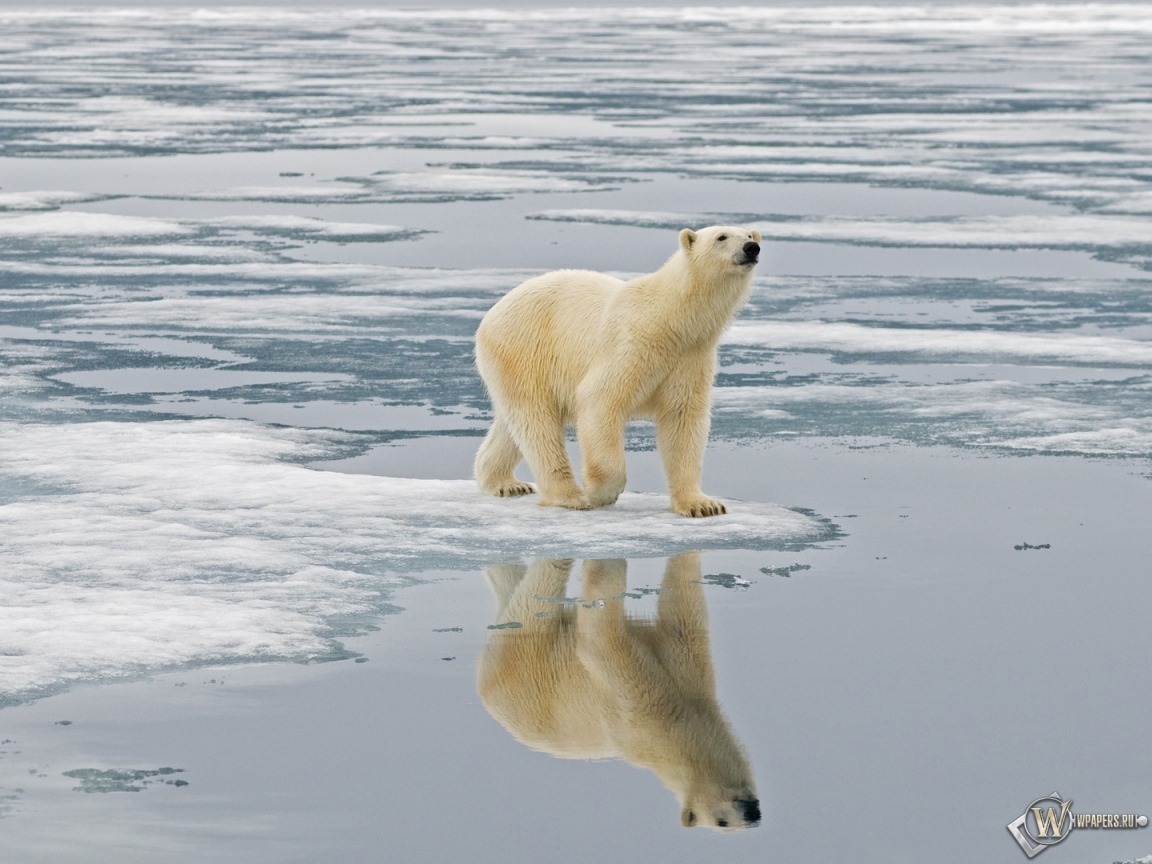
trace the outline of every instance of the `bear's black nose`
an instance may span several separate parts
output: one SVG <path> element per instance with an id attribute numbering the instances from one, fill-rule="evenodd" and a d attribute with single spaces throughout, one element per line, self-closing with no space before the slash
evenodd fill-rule
<path id="1" fill-rule="evenodd" d="M 761 819 L 761 813 L 758 799 L 737 799 L 733 802 L 737 809 L 742 811 L 745 822 L 750 825 L 758 823 Z"/>
<path id="2" fill-rule="evenodd" d="M 743 251 L 746 257 L 750 260 L 756 260 L 760 251 L 760 247 L 758 243 L 752 241 L 748 241 L 743 246 Z"/>

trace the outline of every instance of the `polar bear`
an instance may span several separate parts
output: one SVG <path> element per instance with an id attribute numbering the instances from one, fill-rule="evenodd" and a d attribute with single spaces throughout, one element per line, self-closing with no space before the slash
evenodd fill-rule
<path id="1" fill-rule="evenodd" d="M 725 505 L 701 492 L 702 463 L 710 425 L 710 393 L 721 334 L 748 299 L 760 248 L 759 231 L 717 225 L 698 231 L 682 229 L 677 252 L 656 272 L 627 281 L 591 271 L 560 270 L 528 280 L 505 295 L 483 317 L 476 336 L 476 363 L 493 402 L 494 422 L 475 458 L 474 474 L 483 493 L 514 497 L 536 491 L 512 473 L 523 457 L 527 461 L 540 488 L 541 504 L 581 509 L 610 505 L 626 486 L 624 434 L 629 419 L 652 419 L 675 513 L 696 518 L 726 513 Z M 565 449 L 564 426 L 575 425 L 583 464 L 583 490 L 577 485 Z"/>
<path id="2" fill-rule="evenodd" d="M 530 565 L 497 565 L 484 571 L 497 598 L 496 628 L 478 661 L 478 690 L 486 708 L 519 742 L 561 758 L 586 759 L 620 758 L 654 772 L 680 801 L 682 826 L 705 825 L 725 832 L 756 825 L 762 817 L 749 761 L 717 703 L 698 553 L 683 553 L 668 560 L 655 620 L 630 618 L 625 615 L 626 563 L 622 560 L 588 560 L 583 563 L 583 602 L 576 604 L 562 603 L 573 562 L 538 559 Z M 520 628 L 500 628 L 515 621 Z"/>

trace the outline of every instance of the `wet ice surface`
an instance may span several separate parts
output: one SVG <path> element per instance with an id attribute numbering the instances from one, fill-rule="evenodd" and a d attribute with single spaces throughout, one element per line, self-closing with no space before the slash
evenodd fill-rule
<path id="1" fill-rule="evenodd" d="M 452 775 L 475 791 L 507 769 L 527 788 L 587 778 L 583 827 L 637 812 L 640 835 L 674 855 L 816 857 L 804 816 L 860 790 L 887 816 L 952 805 L 941 777 L 987 803 L 988 861 L 1018 855 L 1002 826 L 1051 788 L 1127 813 L 1148 794 L 1103 743 L 1095 766 L 1047 756 L 1042 768 L 1003 756 L 1036 726 L 1072 712 L 1082 735 L 1139 741 L 1148 698 L 1120 670 L 1062 686 L 1027 710 L 996 668 L 1041 675 L 1029 645 L 1067 645 L 1085 666 L 1148 653 L 1143 568 L 1152 430 L 1152 294 L 1148 6 L 1070 6 L 980 7 L 481 12 L 165 10 L 0 11 L 0 479 L 0 704 L 59 694 L 0 712 L 30 744 L 0 746 L 0 836 L 30 862 L 97 852 L 42 833 L 60 812 L 113 847 L 126 839 L 98 820 L 131 798 L 140 820 L 131 842 L 182 849 L 229 799 L 261 824 L 212 834 L 219 854 L 274 861 L 288 848 L 326 848 L 338 834 L 351 861 L 376 845 L 363 825 L 378 825 L 415 858 L 447 853 L 409 818 L 377 822 L 391 767 L 365 800 L 289 824 L 343 781 L 306 760 L 243 779 L 208 754 L 212 718 L 248 716 L 287 736 L 275 706 L 288 704 L 329 725 L 364 687 L 378 692 L 371 736 L 356 751 L 421 738 L 432 787 Z M 546 268 L 651 271 L 673 250 L 677 228 L 720 221 L 755 225 L 767 238 L 752 301 L 721 345 L 707 481 L 734 513 L 696 524 L 667 515 L 649 426 L 629 430 L 630 496 L 602 514 L 555 513 L 479 497 L 464 479 L 490 414 L 470 353 L 478 318 L 508 288 Z M 433 577 L 515 557 L 632 558 L 629 589 L 660 584 L 642 559 L 703 547 L 718 671 L 739 657 L 758 661 L 719 672 L 722 701 L 754 757 L 767 817 L 757 836 L 682 848 L 671 797 L 633 769 L 530 763 L 478 715 L 459 716 L 483 636 L 445 648 L 434 627 L 487 633 L 486 602 L 474 575 L 419 588 Z M 170 679 L 61 693 L 75 684 L 247 661 L 347 659 L 362 653 L 374 662 L 293 669 L 241 666 L 246 695 L 185 703 Z M 67 771 L 147 772 L 178 764 L 190 786 L 73 797 Z M 916 769 L 906 742 L 936 755 L 970 732 L 915 719 L 931 714 L 1004 730 L 996 757 L 962 749 L 934 775 Z M 910 831 L 820 848 L 826 856 L 951 858 Z M 313 772 L 274 805 L 255 803 L 271 771 Z M 118 745 L 113 692 L 134 692 L 142 719 Z M 108 724 L 60 744 L 82 726 L 54 726 L 68 699 Z M 186 712 L 187 749 L 138 729 Z M 458 835 L 497 838 L 508 817 L 482 809 Z M 447 740 L 495 748 L 500 760 L 451 763 Z M 593 770 L 607 770 L 629 792 L 605 809 Z M 413 629 L 432 608 L 459 610 L 459 619 Z M 853 501 L 880 465 L 887 485 Z M 1095 715 L 1067 700 L 1093 687 Z M 988 503 L 1012 499 L 1013 514 L 993 519 Z M 1099 849 L 1118 858 L 1147 853 L 1146 847 Z M 497 804 L 522 813 L 536 793 Z M 913 719 L 896 722 L 883 705 L 905 706 Z M 864 812 L 855 830 L 883 832 Z M 194 683 L 220 675 L 173 671 Z"/>

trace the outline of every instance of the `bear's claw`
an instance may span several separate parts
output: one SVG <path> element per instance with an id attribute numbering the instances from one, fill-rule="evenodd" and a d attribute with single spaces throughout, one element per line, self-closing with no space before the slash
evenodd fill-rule
<path id="1" fill-rule="evenodd" d="M 494 490 L 494 494 L 499 497 L 517 497 L 530 494 L 534 494 L 535 490 L 531 484 L 520 482 L 515 482 L 501 486 Z"/>
<path id="2" fill-rule="evenodd" d="M 727 510 L 724 504 L 719 500 L 708 498 L 704 498 L 688 502 L 674 502 L 673 509 L 675 513 L 693 518 L 700 518 L 727 514 Z"/>

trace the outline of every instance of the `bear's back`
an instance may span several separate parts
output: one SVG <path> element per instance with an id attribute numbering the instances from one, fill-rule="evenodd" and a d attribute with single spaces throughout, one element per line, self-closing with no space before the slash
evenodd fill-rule
<path id="1" fill-rule="evenodd" d="M 625 284 L 621 279 L 592 271 L 560 270 L 532 278 L 513 289 L 492 307 L 482 320 L 477 332 L 477 356 L 484 366 L 490 361 L 514 374 L 545 375 L 561 400 L 566 402 L 597 354 L 603 323 L 604 309 Z"/>

